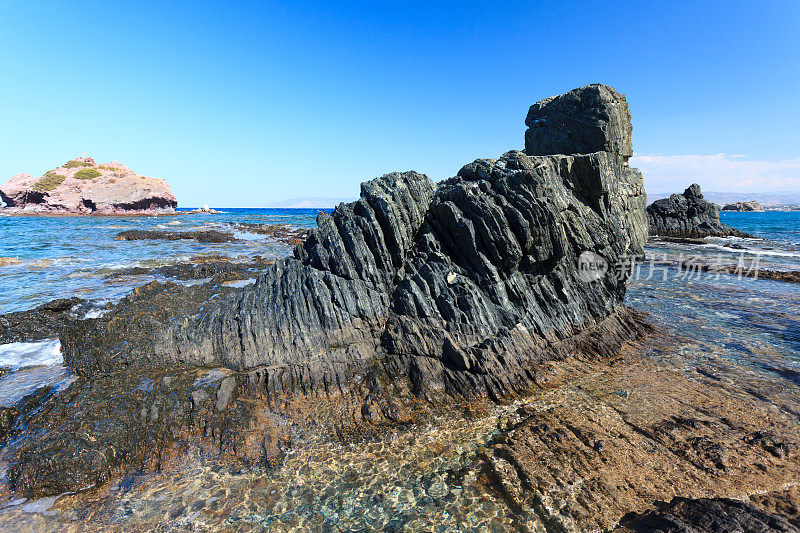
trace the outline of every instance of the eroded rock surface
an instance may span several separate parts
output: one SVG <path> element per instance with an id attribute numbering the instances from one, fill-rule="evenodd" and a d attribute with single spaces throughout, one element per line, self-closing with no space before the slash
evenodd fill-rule
<path id="1" fill-rule="evenodd" d="M 719 237 L 726 236 L 751 237 L 746 233 L 721 223 L 719 217 L 719 206 L 704 199 L 700 186 L 693 184 L 681 194 L 673 194 L 668 198 L 657 200 L 647 207 L 650 235 L 685 238 L 701 238 L 709 236 Z"/>
<path id="2" fill-rule="evenodd" d="M 139 230 L 135 229 L 121 232 L 114 238 L 117 240 L 127 241 L 144 240 L 166 240 L 170 241 L 179 240 L 193 240 L 203 243 L 218 243 L 233 242 L 236 240 L 232 233 L 218 230 L 200 230 L 176 231 L 154 230 Z"/>
<path id="3" fill-rule="evenodd" d="M 71 298 L 54 300 L 27 311 L 14 312 L 0 315 L 0 344 L 16 342 L 28 342 L 57 337 L 66 326 L 77 319 L 83 314 L 81 308 L 87 309 L 90 305 L 88 301 L 76 297 Z"/>

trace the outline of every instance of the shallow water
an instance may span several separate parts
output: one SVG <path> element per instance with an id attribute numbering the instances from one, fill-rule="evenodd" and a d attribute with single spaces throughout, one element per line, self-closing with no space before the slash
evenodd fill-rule
<path id="1" fill-rule="evenodd" d="M 146 276 L 131 276 L 105 279 L 114 270 L 135 266 L 150 267 L 180 262 L 195 256 L 217 254 L 233 257 L 245 256 L 282 257 L 290 251 L 288 246 L 267 236 L 234 230 L 230 225 L 241 223 L 287 224 L 303 227 L 314 227 L 318 209 L 226 209 L 223 214 L 186 215 L 141 217 L 92 217 L 0 216 L 0 266 L 3 258 L 14 260 L 0 269 L 0 314 L 27 309 L 54 299 L 75 296 L 91 299 L 115 300 L 124 296 L 133 288 L 154 278 Z M 132 229 L 159 229 L 177 231 L 214 229 L 233 232 L 240 242 L 212 244 L 205 244 L 189 241 L 116 241 L 115 236 L 120 232 Z"/>
<path id="2" fill-rule="evenodd" d="M 496 432 L 499 422 L 513 414 L 513 406 L 498 407 L 480 418 L 397 431 L 384 439 L 347 445 L 312 440 L 297 445 L 277 470 L 229 473 L 199 459 L 186 461 L 173 471 L 123 479 L 111 487 L 103 518 L 106 524 L 129 529 L 146 529 L 160 523 L 182 528 L 250 530 L 397 531 L 516 531 L 520 524 L 512 509 L 479 481 L 478 452 Z M 630 282 L 626 303 L 649 314 L 651 320 L 671 337 L 670 346 L 651 346 L 644 355 L 685 369 L 688 373 L 722 371 L 734 365 L 795 395 L 800 387 L 800 285 L 714 273 L 689 276 L 672 265 L 651 270 L 646 264 Z M 258 239 L 229 246 L 149 242 L 135 243 L 112 240 L 118 229 L 103 224 L 124 224 L 118 219 L 96 221 L 104 229 L 97 254 L 88 264 L 77 262 L 69 246 L 62 243 L 44 248 L 54 261 L 48 268 L 59 272 L 6 274 L 0 269 L 0 279 L 41 279 L 43 286 L 31 301 L 53 292 L 58 276 L 67 273 L 68 284 L 70 292 L 58 296 L 88 293 L 107 300 L 137 284 L 109 285 L 100 275 L 77 276 L 107 267 L 110 257 L 118 253 L 126 267 L 139 261 L 170 260 L 211 251 L 228 254 L 265 254 L 273 245 Z M 721 254 L 725 263 L 735 263 L 744 251 L 723 246 L 728 242 L 747 247 L 749 256 L 766 251 L 760 267 L 800 271 L 800 213 L 723 213 L 724 222 L 764 238 L 752 240 L 718 239 L 701 246 L 653 242 L 647 246 L 647 254 L 702 254 L 708 258 Z M 26 366 L 22 360 L 36 361 L 53 354 L 53 344 L 40 344 L 40 354 L 21 346 L 0 348 L 0 357 L 19 357 L 13 383 L 0 378 L 0 403 L 11 397 L 9 391 L 24 390 L 28 372 L 53 372 L 47 378 L 63 384 L 69 379 L 60 365 Z M 83 521 L 84 515 L 40 516 L 35 523 L 24 511 L 24 505 L 51 513 L 49 502 L 19 502 L 3 510 L 19 525 L 59 527 L 72 518 Z M 205 216 L 191 224 L 210 226 L 238 221 L 278 222 L 285 215 L 249 212 L 223 219 Z M 292 223 L 313 226 L 314 213 L 293 214 Z M 155 224 L 149 220 L 133 220 L 130 224 Z M 42 261 L 32 253 L 23 261 Z M 5 300 L 7 308 L 22 304 Z M 177 218 L 183 227 L 188 219 Z M 289 252 L 285 245 L 279 255 Z"/>

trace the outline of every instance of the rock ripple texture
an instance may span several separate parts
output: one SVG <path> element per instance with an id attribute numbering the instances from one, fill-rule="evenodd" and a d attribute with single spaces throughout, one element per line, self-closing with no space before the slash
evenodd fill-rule
<path id="1" fill-rule="evenodd" d="M 62 338 L 68 363 L 84 376 L 133 368 L 222 365 L 235 370 L 260 371 L 267 389 L 346 389 L 353 375 L 377 363 L 393 374 L 409 376 L 414 383 L 466 394 L 509 394 L 525 386 L 532 377 L 526 369 L 534 362 L 565 356 L 586 331 L 606 320 L 608 331 L 625 330 L 621 313 L 625 284 L 612 267 L 643 250 L 647 233 L 642 175 L 626 165 L 631 152 L 629 111 L 625 97 L 605 85 L 591 85 L 536 103 L 528 114 L 525 152 L 510 151 L 498 159 L 478 160 L 463 167 L 456 176 L 436 185 L 417 172 L 393 173 L 363 184 L 359 201 L 339 205 L 332 214 L 319 214 L 318 225 L 287 259 L 281 260 L 261 274 L 254 285 L 208 303 L 200 313 L 153 326 L 125 343 L 111 334 L 115 314 L 78 324 Z M 586 250 L 600 255 L 612 265 L 604 277 L 589 283 L 580 280 L 577 268 L 578 256 Z"/>

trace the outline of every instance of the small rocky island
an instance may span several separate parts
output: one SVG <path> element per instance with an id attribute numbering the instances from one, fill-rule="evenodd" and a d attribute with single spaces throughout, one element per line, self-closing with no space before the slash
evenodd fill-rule
<path id="1" fill-rule="evenodd" d="M 704 199 L 700 185 L 695 183 L 690 186 L 681 194 L 673 194 L 668 198 L 657 200 L 647 207 L 647 214 L 650 235 L 678 238 L 724 237 L 728 236 L 749 237 L 746 233 L 721 223 L 719 217 L 719 206 Z"/>
<path id="2" fill-rule="evenodd" d="M 739 202 L 727 204 L 722 208 L 722 211 L 747 212 L 764 212 L 765 208 L 760 204 L 756 201 L 748 201 L 744 202 Z"/>
<path id="3" fill-rule="evenodd" d="M 9 214 L 69 214 L 82 215 L 87 214 L 110 215 L 151 214 L 174 213 L 178 202 L 164 179 L 142 176 L 117 161 L 99 164 L 89 157 L 78 157 L 38 177 L 23 173 L 17 174 L 0 187 L 0 198 L 5 205 L 0 211 Z"/>

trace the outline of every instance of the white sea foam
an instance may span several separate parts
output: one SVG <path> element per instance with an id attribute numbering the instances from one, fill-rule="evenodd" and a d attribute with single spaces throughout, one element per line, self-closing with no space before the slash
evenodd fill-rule
<path id="1" fill-rule="evenodd" d="M 38 342 L 20 342 L 4 344 L 0 345 L 0 367 L 9 367 L 15 370 L 24 367 L 61 364 L 63 361 L 60 342 L 57 338 Z"/>
<path id="2" fill-rule="evenodd" d="M 755 255 L 763 255 L 781 257 L 800 257 L 800 251 L 788 251 L 767 250 L 759 248 L 733 248 L 722 245 L 711 243 L 700 245 L 701 247 L 717 249 L 736 255 L 743 253 Z"/>
<path id="3" fill-rule="evenodd" d="M 108 310 L 106 309 L 94 309 L 89 311 L 85 314 L 84 319 L 94 319 L 99 318 L 107 314 Z"/>

